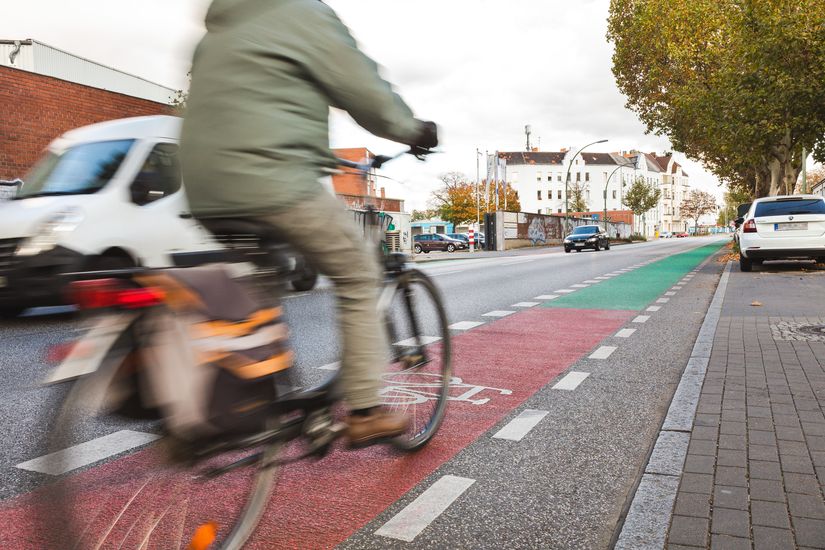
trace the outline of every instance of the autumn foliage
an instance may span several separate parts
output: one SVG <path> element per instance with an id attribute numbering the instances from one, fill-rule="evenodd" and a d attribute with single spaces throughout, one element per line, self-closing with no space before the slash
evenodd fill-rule
<path id="1" fill-rule="evenodd" d="M 478 197 L 476 193 L 476 183 L 468 180 L 465 175 L 457 172 L 451 172 L 441 176 L 442 187 L 433 192 L 429 203 L 441 219 L 458 225 L 476 221 L 478 213 L 483 217 L 484 212 L 492 212 L 496 210 L 495 186 L 491 181 L 489 197 L 485 197 L 486 187 L 486 181 L 482 181 L 478 186 Z M 518 198 L 518 194 L 512 187 L 501 182 L 498 190 L 499 210 L 520 211 L 521 207 Z"/>

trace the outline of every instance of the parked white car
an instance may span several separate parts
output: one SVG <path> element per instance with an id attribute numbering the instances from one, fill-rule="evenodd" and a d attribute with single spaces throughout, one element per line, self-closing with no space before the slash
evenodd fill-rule
<path id="1" fill-rule="evenodd" d="M 754 263 L 760 264 L 766 260 L 795 259 L 814 259 L 825 263 L 825 198 L 814 195 L 788 195 L 761 198 L 754 201 L 746 215 L 738 220 L 741 224 L 739 235 L 741 271 L 750 272 Z"/>

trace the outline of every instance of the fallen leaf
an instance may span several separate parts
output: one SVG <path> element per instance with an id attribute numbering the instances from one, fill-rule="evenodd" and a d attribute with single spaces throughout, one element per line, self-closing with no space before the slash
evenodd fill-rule
<path id="1" fill-rule="evenodd" d="M 761 302 L 757 301 L 753 301 L 751 304 L 751 306 L 760 307 L 763 305 Z"/>

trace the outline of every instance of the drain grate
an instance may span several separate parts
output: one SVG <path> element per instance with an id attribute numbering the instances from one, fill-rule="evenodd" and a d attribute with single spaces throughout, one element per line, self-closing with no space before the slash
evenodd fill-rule
<path id="1" fill-rule="evenodd" d="M 771 325 L 772 332 L 774 340 L 807 341 L 825 342 L 825 325 L 821 324 L 815 324 L 791 322 L 781 322 Z"/>

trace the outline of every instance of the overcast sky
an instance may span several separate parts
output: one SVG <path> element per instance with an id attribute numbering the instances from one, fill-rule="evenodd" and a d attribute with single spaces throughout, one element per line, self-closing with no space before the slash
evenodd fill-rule
<path id="1" fill-rule="evenodd" d="M 635 115 L 626 109 L 611 72 L 611 48 L 605 38 L 609 0 L 419 0 L 415 2 L 384 0 L 328 0 L 352 31 L 364 50 L 382 65 L 384 72 L 420 118 L 435 120 L 441 128 L 443 153 L 423 164 L 408 157 L 387 166 L 383 173 L 397 181 L 383 179 L 388 195 L 407 199 L 408 209 L 424 207 L 430 191 L 438 185 L 438 174 L 457 170 L 476 177 L 476 151 L 524 150 L 524 125 L 533 125 L 533 144 L 546 151 L 579 146 L 602 138 L 610 141 L 588 150 L 602 152 L 635 149 L 660 152 L 671 150 L 668 139 L 647 134 Z M 202 19 L 210 0 L 23 0 L 7 5 L 0 22 L 0 39 L 31 38 L 171 87 L 183 88 L 192 50 L 203 31 Z M 346 116 L 333 115 L 331 144 L 342 147 L 368 146 L 373 152 L 387 154 L 399 151 L 402 146 L 374 138 L 354 125 Z M 690 175 L 692 186 L 722 196 L 715 177 L 677 153 L 678 159 Z"/>

